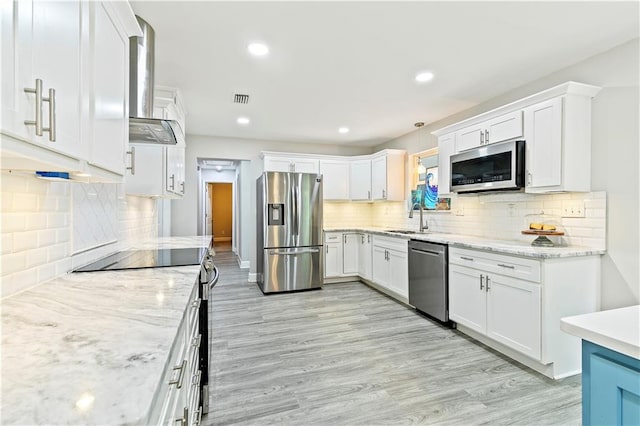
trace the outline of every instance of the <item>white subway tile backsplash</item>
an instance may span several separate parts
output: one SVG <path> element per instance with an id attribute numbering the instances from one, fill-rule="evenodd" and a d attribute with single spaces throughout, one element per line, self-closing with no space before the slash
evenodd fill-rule
<path id="1" fill-rule="evenodd" d="M 73 264 L 71 253 L 71 235 L 74 228 L 71 222 L 72 208 L 72 186 L 81 184 L 68 182 L 55 182 L 39 179 L 30 174 L 17 174 L 3 171 L 0 180 L 2 213 L 0 221 L 1 242 L 2 246 L 0 294 L 4 297 L 69 272 Z M 95 187 L 85 188 L 94 193 L 99 204 L 89 215 L 85 226 L 105 233 L 109 229 L 103 220 L 108 209 L 102 207 L 110 203 L 117 209 L 110 227 L 117 229 L 113 233 L 119 242 L 82 253 L 84 264 L 113 252 L 135 240 L 151 238 L 157 235 L 157 216 L 155 200 L 148 198 L 129 197 L 122 195 L 121 199 L 116 197 L 118 191 L 123 194 L 122 185 L 108 184 L 95 184 Z M 103 194 L 113 194 L 113 200 L 99 199 Z"/>

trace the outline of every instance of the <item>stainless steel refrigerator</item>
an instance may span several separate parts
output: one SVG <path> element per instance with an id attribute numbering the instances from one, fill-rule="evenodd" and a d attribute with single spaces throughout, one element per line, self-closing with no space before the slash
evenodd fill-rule
<path id="1" fill-rule="evenodd" d="M 283 292 L 318 288 L 322 287 L 324 266 L 323 243 L 322 235 L 323 229 L 323 215 L 322 206 L 323 194 L 322 175 L 305 173 L 265 172 L 257 180 L 257 281 L 263 293 Z"/>

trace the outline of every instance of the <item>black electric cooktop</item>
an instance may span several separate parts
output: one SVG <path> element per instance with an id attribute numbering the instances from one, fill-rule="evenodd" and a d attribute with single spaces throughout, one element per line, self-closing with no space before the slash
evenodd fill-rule
<path id="1" fill-rule="evenodd" d="M 207 251 L 203 246 L 199 248 L 163 249 L 147 250 L 140 250 L 122 251 L 98 260 L 80 268 L 74 270 L 74 272 L 85 272 L 150 268 L 180 266 L 193 265 L 197 265 L 201 263 Z"/>

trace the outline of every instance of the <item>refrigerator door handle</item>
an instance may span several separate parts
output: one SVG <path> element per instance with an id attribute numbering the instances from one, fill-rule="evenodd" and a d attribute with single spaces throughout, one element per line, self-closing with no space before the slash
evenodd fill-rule
<path id="1" fill-rule="evenodd" d="M 292 235 L 299 235 L 299 221 L 298 214 L 299 216 L 298 207 L 298 189 L 297 185 L 292 185 L 292 208 L 293 218 L 292 231 Z"/>
<path id="2" fill-rule="evenodd" d="M 269 255 L 296 255 L 312 253 L 316 253 L 320 252 L 320 248 L 311 248 L 307 249 L 293 249 L 293 251 L 269 250 Z"/>

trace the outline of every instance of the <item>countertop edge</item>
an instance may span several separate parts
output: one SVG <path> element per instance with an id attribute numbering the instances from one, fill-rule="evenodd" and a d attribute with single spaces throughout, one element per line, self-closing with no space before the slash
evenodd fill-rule
<path id="1" fill-rule="evenodd" d="M 341 227 L 337 228 L 324 228 L 324 232 L 365 232 L 395 238 L 408 240 L 412 239 L 445 244 L 456 247 L 467 248 L 541 259 L 552 259 L 574 257 L 596 256 L 606 254 L 606 250 L 579 246 L 566 246 L 550 248 L 537 248 L 516 240 L 494 240 L 477 236 L 463 235 L 440 233 L 417 233 L 406 234 L 390 232 L 384 229 L 365 227 Z M 506 246 L 492 246 L 492 244 L 512 244 L 512 247 Z M 477 241 L 460 241 L 460 239 L 471 239 Z"/>
<path id="2" fill-rule="evenodd" d="M 633 319 L 640 319 L 640 305 L 627 307 L 562 318 L 560 326 L 561 330 L 585 340 L 631 357 L 640 360 L 640 338 L 636 338 L 638 342 L 631 342 L 622 335 L 617 335 L 606 330 L 608 324 L 615 319 L 618 324 L 620 317 L 626 318 L 628 316 L 631 320 L 628 324 L 636 325 L 635 335 L 640 336 L 640 328 L 637 321 L 634 324 Z"/>

